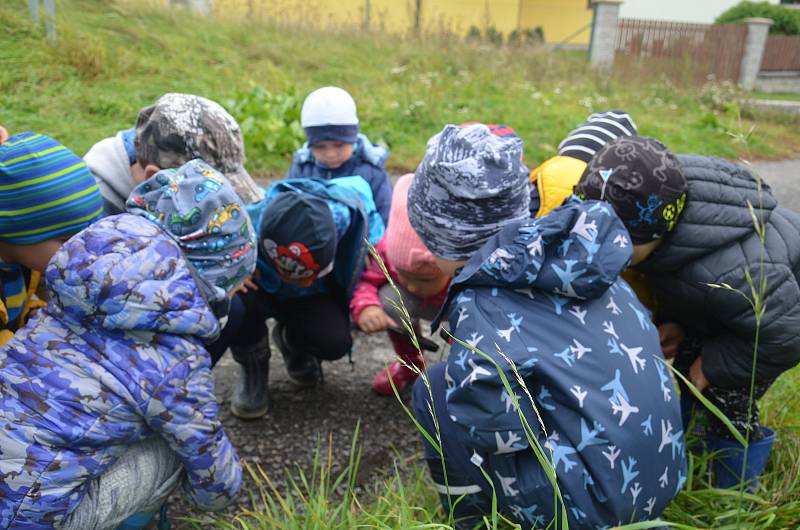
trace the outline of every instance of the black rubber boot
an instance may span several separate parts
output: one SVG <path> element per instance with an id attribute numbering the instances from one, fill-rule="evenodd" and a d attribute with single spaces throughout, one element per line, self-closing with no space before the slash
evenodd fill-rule
<path id="1" fill-rule="evenodd" d="M 266 335 L 262 340 L 252 346 L 242 347 L 231 347 L 233 357 L 240 365 L 239 369 L 240 373 L 239 378 L 235 385 L 231 402 L 231 411 L 233 415 L 241 419 L 257 419 L 262 417 L 269 411 L 269 398 L 268 385 L 270 350 Z"/>
<path id="2" fill-rule="evenodd" d="M 307 353 L 292 347 L 287 339 L 285 327 L 281 323 L 277 322 L 273 328 L 272 333 L 272 339 L 282 354 L 290 381 L 296 385 L 304 387 L 311 387 L 319 383 L 322 377 L 321 367 L 317 358 Z"/>

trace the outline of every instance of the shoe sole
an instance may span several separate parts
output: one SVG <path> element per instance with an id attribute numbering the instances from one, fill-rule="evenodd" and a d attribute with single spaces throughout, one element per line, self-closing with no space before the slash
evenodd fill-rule
<path id="1" fill-rule="evenodd" d="M 306 381 L 294 378 L 287 373 L 287 377 L 290 382 L 294 385 L 301 388 L 311 388 L 317 386 L 321 383 L 321 378 L 317 378 L 316 380 L 312 381 Z"/>
<path id="2" fill-rule="evenodd" d="M 263 417 L 268 413 L 269 409 L 269 403 L 262 408 L 254 410 L 248 409 L 240 409 L 233 404 L 231 404 L 230 410 L 233 416 L 243 420 L 252 420 L 259 419 Z"/>

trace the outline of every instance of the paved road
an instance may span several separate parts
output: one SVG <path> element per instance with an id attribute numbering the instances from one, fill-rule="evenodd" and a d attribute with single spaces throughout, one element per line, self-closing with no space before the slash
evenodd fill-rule
<path id="1" fill-rule="evenodd" d="M 753 167 L 764 180 L 768 184 L 772 187 L 773 191 L 781 205 L 794 210 L 800 212 L 800 159 L 798 160 L 792 160 L 776 162 L 757 162 L 753 163 Z"/>

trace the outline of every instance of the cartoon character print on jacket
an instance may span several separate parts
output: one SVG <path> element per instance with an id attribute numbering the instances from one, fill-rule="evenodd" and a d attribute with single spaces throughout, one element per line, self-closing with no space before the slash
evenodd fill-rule
<path id="1" fill-rule="evenodd" d="M 221 509 L 233 499 L 241 485 L 241 469 L 236 452 L 223 430 L 214 393 L 209 357 L 201 342 L 218 334 L 219 322 L 201 295 L 183 254 L 175 241 L 147 219 L 127 213 L 101 220 L 68 241 L 54 257 L 45 273 L 51 302 L 0 351 L 0 528 L 37 529 L 57 527 L 80 503 L 87 483 L 102 474 L 132 443 L 157 435 L 165 439 L 178 455 L 186 472 L 183 489 L 193 502 L 203 509 Z"/>
<path id="2" fill-rule="evenodd" d="M 602 528 L 657 517 L 683 486 L 687 472 L 678 401 L 668 368 L 664 366 L 657 332 L 648 314 L 619 274 L 628 265 L 631 253 L 624 226 L 607 204 L 572 199 L 545 217 L 508 226 L 469 261 L 450 288 L 448 311 L 450 326 L 457 341 L 449 354 L 445 375 L 448 412 L 462 434 L 459 441 L 474 452 L 494 481 L 502 511 L 525 525 L 544 526 L 553 519 L 553 489 L 530 447 L 514 403 L 518 404 L 552 462 L 567 509 L 571 528 Z M 514 392 L 508 394 L 497 371 L 502 369 Z M 542 419 L 533 411 L 527 395 L 532 398 Z M 511 366 L 512 361 L 524 384 L 524 389 Z M 476 347 L 491 359 L 472 351 Z"/>
<path id="3" fill-rule="evenodd" d="M 295 281 L 300 281 L 318 277 L 326 271 L 321 271 L 320 265 L 316 263 L 313 254 L 309 251 L 305 245 L 299 242 L 294 242 L 285 246 L 279 245 L 274 241 L 270 239 L 264 239 L 263 245 L 268 257 L 277 270 L 279 275 L 284 278 Z M 326 268 L 327 272 L 333 268 L 333 262 Z"/>

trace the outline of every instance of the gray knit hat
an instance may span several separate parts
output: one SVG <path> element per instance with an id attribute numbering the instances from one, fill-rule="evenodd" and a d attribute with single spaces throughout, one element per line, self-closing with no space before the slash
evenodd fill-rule
<path id="1" fill-rule="evenodd" d="M 466 126 L 449 125 L 428 141 L 425 157 L 418 168 L 409 192 L 408 211 L 411 224 L 430 251 L 440 258 L 451 260 L 464 260 L 470 257 L 507 223 L 527 218 L 529 214 L 529 170 L 522 162 L 522 140 L 516 137 L 499 137 L 493 134 L 487 126 L 482 124 L 473 124 Z"/>

